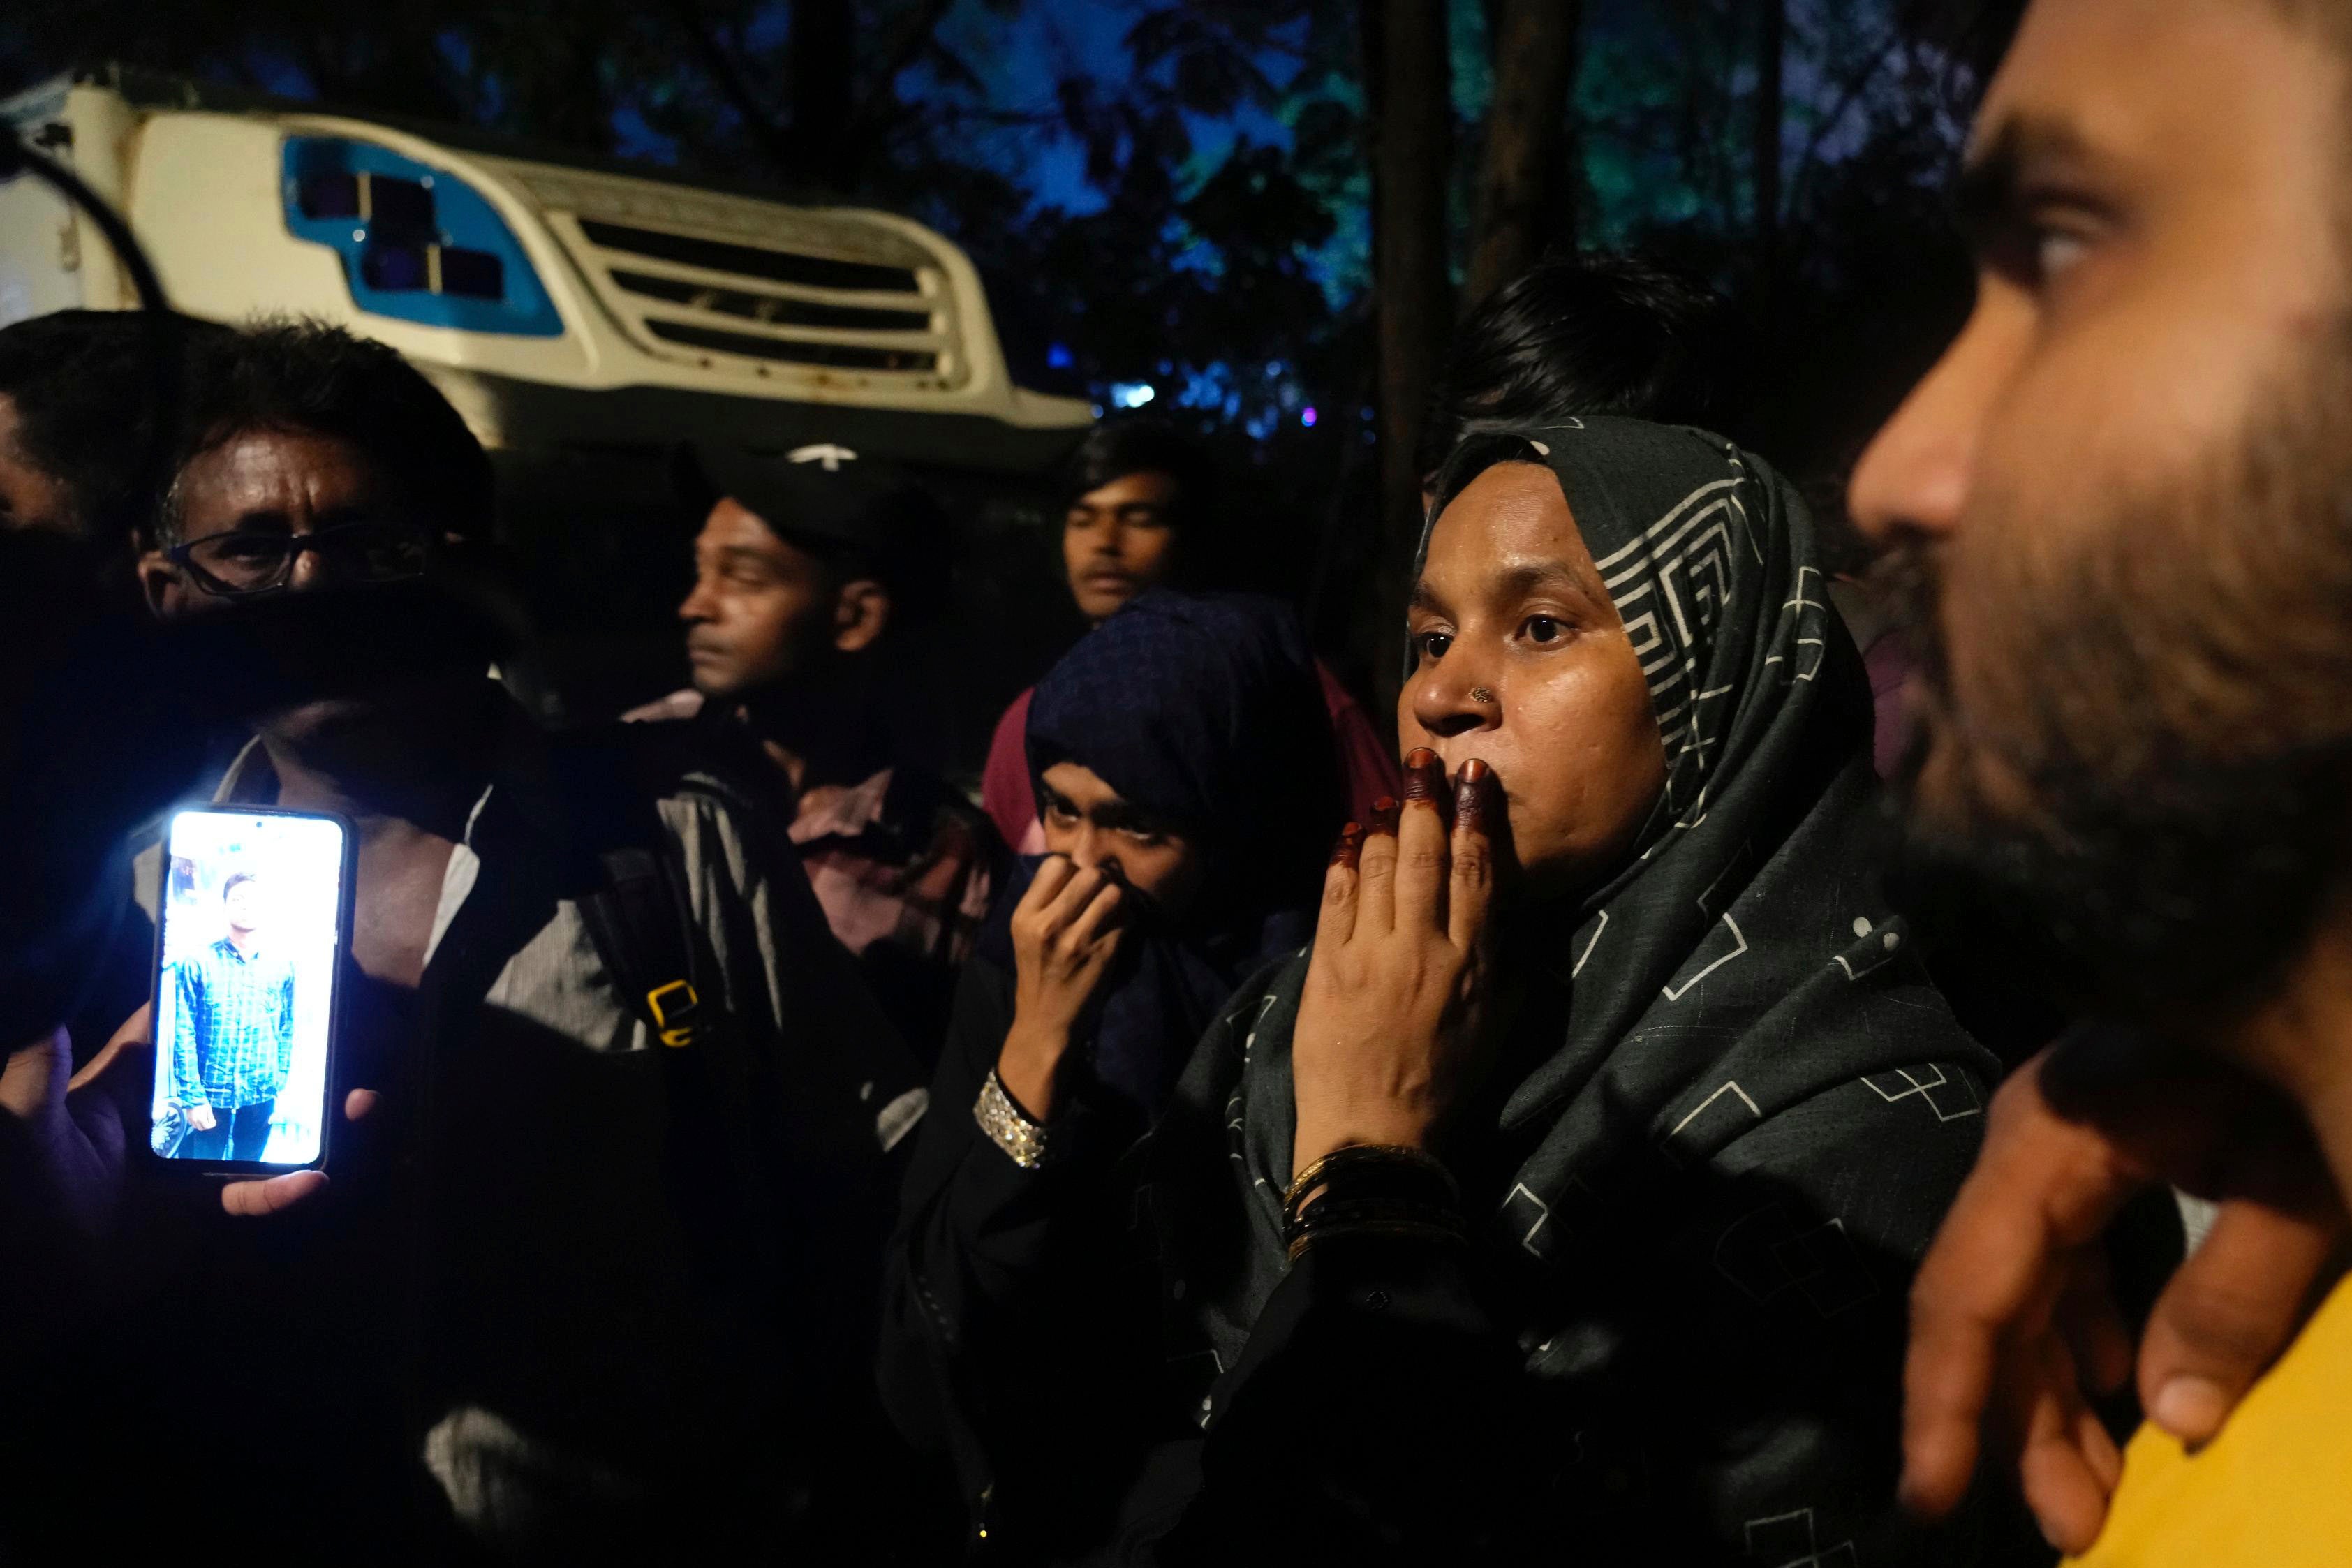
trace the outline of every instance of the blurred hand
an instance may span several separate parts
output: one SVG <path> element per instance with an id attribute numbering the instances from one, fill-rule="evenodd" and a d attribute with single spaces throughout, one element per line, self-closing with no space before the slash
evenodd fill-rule
<path id="1" fill-rule="evenodd" d="M 142 1005 L 116 1032 L 106 1047 L 68 1082 L 75 1125 L 97 1131 L 87 1142 L 104 1144 L 111 1152 L 104 1183 L 110 1191 L 121 1184 L 128 1140 L 146 1125 L 147 1087 L 152 1080 L 152 1005 Z M 326 1187 L 329 1178 L 320 1171 L 299 1171 L 274 1177 L 230 1182 L 220 1188 L 220 1207 L 229 1215 L 244 1218 L 277 1213 Z M 345 1120 L 360 1121 L 374 1109 L 379 1096 L 372 1089 L 353 1089 L 345 1096 Z M 216 1125 L 216 1114 L 207 1106 L 187 1111 L 190 1126 L 202 1130 Z"/>
<path id="2" fill-rule="evenodd" d="M 1052 1111 L 1058 1069 L 1079 1016 L 1108 974 L 1124 931 L 1118 921 L 1125 889 L 1100 868 L 1077 867 L 1068 858 L 1055 854 L 1044 861 L 1012 914 L 1011 931 L 1016 963 L 1015 1014 L 996 1068 L 1006 1091 L 1033 1117 L 1043 1121 Z"/>
<path id="3" fill-rule="evenodd" d="M 186 1109 L 184 1113 L 190 1128 L 196 1131 L 212 1131 L 216 1125 L 216 1118 L 208 1104 Z"/>
<path id="4" fill-rule="evenodd" d="M 1496 793 L 1486 763 L 1468 760 L 1449 798 L 1442 763 L 1428 749 L 1417 749 L 1406 758 L 1403 804 L 1382 813 L 1360 837 L 1344 834 L 1329 871 L 1292 1045 L 1297 1114 L 1293 1171 L 1301 1170 L 1338 1148 L 1353 1143 L 1425 1147 L 1444 1116 L 1479 1076 L 1487 1043 L 1481 1027 L 1493 871 L 1487 825 Z"/>
<path id="5" fill-rule="evenodd" d="M 2015 1463 L 2025 1497 L 2052 1543 L 2077 1553 L 2095 1541 L 2121 1468 L 2120 1455 L 2086 1402 L 2086 1391 L 2118 1391 L 2134 1373 L 2135 1352 L 2107 1291 L 2099 1237 L 2128 1199 L 2149 1189 L 2175 1185 L 2220 1205 L 2214 1227 L 2159 1296 L 2137 1352 L 2137 1392 L 2149 1419 L 2193 1447 L 2213 1437 L 2231 1407 L 2298 1331 L 2347 1233 L 2346 1214 L 2305 1123 L 2276 1092 L 2215 1059 L 2088 1029 L 2042 1053 L 2004 1084 L 1990 1105 L 1985 1145 L 1915 1281 L 1906 1384 L 1903 1499 L 1918 1512 L 1939 1517 L 1959 1502 L 1988 1442 L 2001 1463 Z"/>
<path id="6" fill-rule="evenodd" d="M 125 1168 L 126 1123 L 111 1106 L 98 1103 L 68 1104 L 68 1091 L 72 1046 L 65 1029 L 11 1052 L 0 1072 L 0 1144 L 6 1156 L 7 1216 L 0 1242 L 13 1255 L 37 1233 L 80 1249 L 98 1240 L 110 1220 L 121 1195 Z"/>

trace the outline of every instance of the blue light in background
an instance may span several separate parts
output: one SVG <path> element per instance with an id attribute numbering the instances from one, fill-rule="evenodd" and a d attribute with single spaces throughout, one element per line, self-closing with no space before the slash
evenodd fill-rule
<path id="1" fill-rule="evenodd" d="M 1049 345 L 1047 353 L 1047 365 L 1055 370 L 1070 368 L 1074 363 L 1073 353 L 1067 345 L 1060 342 L 1055 342 Z"/>
<path id="2" fill-rule="evenodd" d="M 641 105 L 625 101 L 614 108 L 611 117 L 616 154 L 623 158 L 674 165 L 678 162 L 679 145 L 676 138 L 655 130 L 646 121 Z"/>
<path id="3" fill-rule="evenodd" d="M 1150 383 L 1113 383 L 1109 390 L 1112 403 L 1119 408 L 1136 408 L 1150 403 L 1156 395 L 1156 388 Z"/>

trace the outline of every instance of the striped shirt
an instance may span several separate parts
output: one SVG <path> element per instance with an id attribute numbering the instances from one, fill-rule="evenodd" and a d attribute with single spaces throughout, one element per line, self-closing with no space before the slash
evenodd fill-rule
<path id="1" fill-rule="evenodd" d="M 294 975 L 289 960 L 270 952 L 244 952 L 225 936 L 179 960 L 175 967 L 173 1100 L 184 1110 L 206 1105 L 219 1111 L 273 1100 L 285 1084 L 292 1062 Z"/>

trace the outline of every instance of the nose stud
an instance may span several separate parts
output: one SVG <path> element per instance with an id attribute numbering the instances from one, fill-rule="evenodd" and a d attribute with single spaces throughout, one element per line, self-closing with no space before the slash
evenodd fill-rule
<path id="1" fill-rule="evenodd" d="M 1490 689 L 1482 686 L 1477 686 L 1470 689 L 1466 696 L 1474 702 L 1483 704 L 1490 704 L 1496 700 Z"/>

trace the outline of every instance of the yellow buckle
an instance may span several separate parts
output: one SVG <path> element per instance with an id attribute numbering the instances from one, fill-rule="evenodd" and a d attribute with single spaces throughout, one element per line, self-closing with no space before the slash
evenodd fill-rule
<path id="1" fill-rule="evenodd" d="M 698 1005 L 698 995 L 688 981 L 680 980 L 665 984 L 649 992 L 646 998 L 657 1026 L 659 1037 L 664 1045 L 675 1048 L 685 1047 L 691 1043 L 694 1033 L 693 1013 Z M 675 1008 L 665 1005 L 665 998 L 671 998 L 677 1004 Z M 672 1026 L 673 1012 L 682 1021 Z"/>

